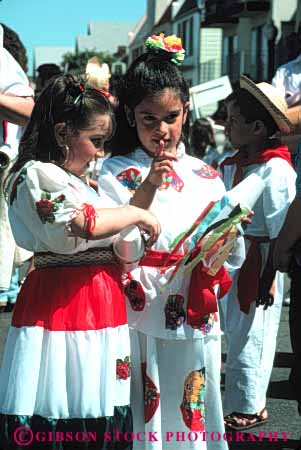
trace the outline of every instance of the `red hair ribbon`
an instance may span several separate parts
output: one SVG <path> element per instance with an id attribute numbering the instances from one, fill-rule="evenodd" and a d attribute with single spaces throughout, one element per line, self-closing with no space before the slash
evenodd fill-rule
<path id="1" fill-rule="evenodd" d="M 96 89 L 96 90 L 108 99 L 109 97 L 110 99 L 111 94 L 107 91 L 103 89 L 99 88 Z"/>
<path id="2" fill-rule="evenodd" d="M 95 209 L 92 205 L 85 203 L 83 205 L 83 210 L 85 217 L 87 233 L 88 233 L 88 236 L 90 236 L 94 230 L 96 225 L 96 213 Z"/>

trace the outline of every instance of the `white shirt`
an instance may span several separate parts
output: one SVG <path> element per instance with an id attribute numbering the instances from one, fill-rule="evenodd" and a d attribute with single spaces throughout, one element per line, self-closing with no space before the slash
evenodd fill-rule
<path id="1" fill-rule="evenodd" d="M 273 86 L 277 88 L 286 100 L 289 107 L 301 99 L 301 54 L 297 58 L 281 66 L 277 69 L 274 77 L 272 81 Z"/>
<path id="2" fill-rule="evenodd" d="M 243 179 L 254 172 L 261 177 L 265 184 L 263 193 L 256 203 L 253 209 L 254 213 L 251 224 L 247 226 L 246 234 L 261 237 L 268 237 L 271 239 L 276 239 L 283 225 L 290 204 L 295 196 L 295 185 L 296 173 L 289 163 L 280 158 L 274 158 L 262 164 L 254 164 L 243 167 Z M 236 165 L 225 165 L 223 178 L 226 189 L 229 190 L 233 187 L 233 181 L 236 170 Z"/>
<path id="3" fill-rule="evenodd" d="M 4 48 L 0 48 L 0 94 L 10 95 L 24 97 L 33 96 L 33 91 L 29 84 L 28 78 L 21 67 L 9 52 Z M 7 123 L 7 138 L 5 143 L 9 145 L 11 150 L 11 160 L 17 155 L 19 142 L 22 134 L 23 128 L 15 124 Z M 4 118 L 0 115 L 0 146 L 3 144 L 4 136 L 3 124 Z"/>

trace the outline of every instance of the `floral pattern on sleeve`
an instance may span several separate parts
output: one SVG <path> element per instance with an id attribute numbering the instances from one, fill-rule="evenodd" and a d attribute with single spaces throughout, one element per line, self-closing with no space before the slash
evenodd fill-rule
<path id="1" fill-rule="evenodd" d="M 202 178 L 213 179 L 218 177 L 219 175 L 219 173 L 212 167 L 210 165 L 204 164 L 201 168 L 197 170 L 193 170 L 194 173 L 198 176 Z"/>
<path id="2" fill-rule="evenodd" d="M 51 195 L 50 193 L 46 191 L 42 191 L 41 198 L 40 200 L 35 202 L 36 208 L 39 216 L 43 224 L 47 223 L 45 222 L 54 223 L 55 221 L 55 214 L 54 214 L 62 205 L 65 199 L 65 195 L 60 195 L 54 199 L 51 199 Z"/>
<path id="3" fill-rule="evenodd" d="M 117 180 L 133 194 L 137 188 L 141 185 L 142 181 L 142 174 L 136 168 L 132 167 L 129 168 L 121 172 L 117 175 Z"/>
<path id="4" fill-rule="evenodd" d="M 182 188 L 183 190 L 184 185 L 183 181 L 181 179 L 173 169 L 171 172 L 167 173 L 165 177 L 163 178 L 163 182 L 159 189 L 160 190 L 165 190 L 169 188 L 170 186 L 178 192 L 181 192 Z"/>

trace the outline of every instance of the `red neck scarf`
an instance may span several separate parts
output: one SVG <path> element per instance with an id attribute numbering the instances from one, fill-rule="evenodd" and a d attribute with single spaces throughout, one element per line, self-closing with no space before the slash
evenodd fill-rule
<path id="1" fill-rule="evenodd" d="M 227 165 L 232 165 L 236 164 L 236 171 L 234 177 L 233 187 L 240 182 L 243 178 L 243 167 L 254 164 L 262 164 L 272 159 L 277 157 L 282 159 L 286 161 L 293 167 L 290 153 L 287 146 L 282 145 L 275 148 L 270 148 L 266 149 L 261 152 L 257 152 L 246 157 L 244 157 L 243 153 L 239 151 L 233 156 L 225 159 L 221 165 L 222 172 L 224 172 L 224 167 Z"/>

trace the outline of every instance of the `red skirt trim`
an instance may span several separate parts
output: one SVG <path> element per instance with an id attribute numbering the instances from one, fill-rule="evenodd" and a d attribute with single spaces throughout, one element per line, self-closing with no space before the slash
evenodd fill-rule
<path id="1" fill-rule="evenodd" d="M 31 272 L 26 279 L 18 296 L 13 316 L 12 323 L 13 327 L 38 326 L 53 331 L 66 331 L 95 330 L 124 325 L 127 323 L 125 298 L 121 282 L 121 275 L 120 268 L 115 265 L 98 266 L 90 265 L 89 266 L 45 268 Z"/>

